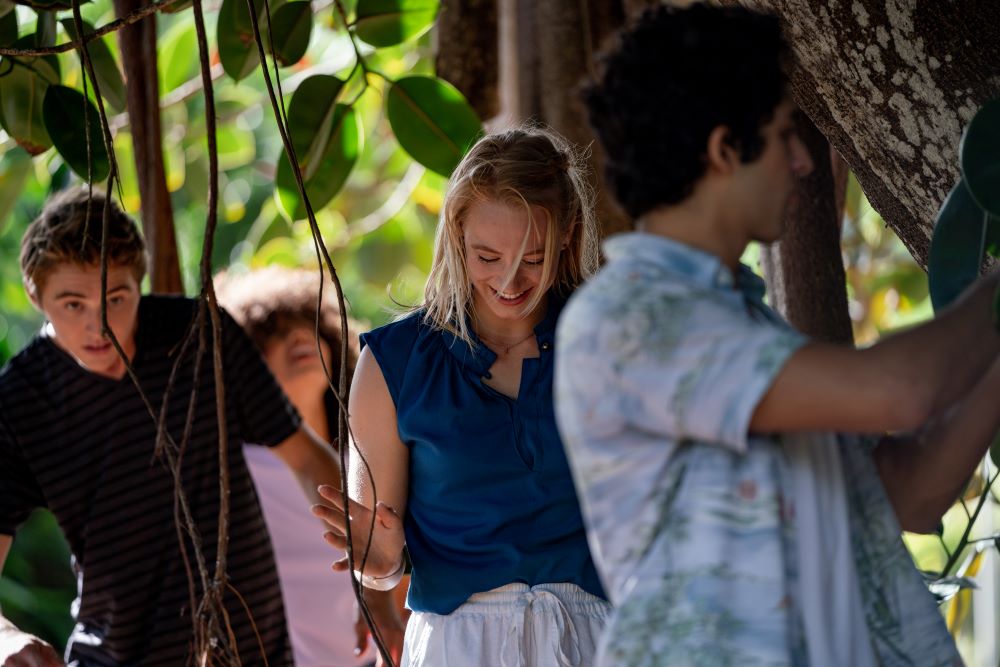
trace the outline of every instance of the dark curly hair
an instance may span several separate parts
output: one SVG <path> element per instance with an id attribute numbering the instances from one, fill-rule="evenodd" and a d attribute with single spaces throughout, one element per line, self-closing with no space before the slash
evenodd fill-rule
<path id="1" fill-rule="evenodd" d="M 317 271 L 268 266 L 243 274 L 223 272 L 215 277 L 218 302 L 243 328 L 262 352 L 271 340 L 287 335 L 293 328 L 304 325 L 311 328 L 315 326 L 319 288 Z M 336 379 L 340 373 L 339 352 L 341 343 L 344 338 L 341 328 L 340 314 L 332 284 L 327 282 L 323 290 L 324 296 L 320 311 L 319 332 L 333 353 L 330 360 L 332 378 Z M 347 372 L 349 381 L 353 374 L 360 351 L 356 332 L 360 330 L 357 323 L 349 319 L 347 341 Z"/>
<path id="2" fill-rule="evenodd" d="M 624 209 L 634 219 L 659 206 L 684 201 L 704 173 L 707 139 L 714 127 L 725 126 L 730 130 L 728 143 L 739 150 L 743 163 L 755 160 L 763 150 L 762 126 L 769 122 L 786 93 L 786 78 L 783 67 L 789 51 L 776 17 L 740 8 L 719 8 L 698 4 L 685 8 L 662 6 L 646 11 L 636 23 L 619 34 L 617 42 L 602 57 L 599 79 L 587 85 L 583 92 L 590 120 L 607 156 L 607 179 Z"/>

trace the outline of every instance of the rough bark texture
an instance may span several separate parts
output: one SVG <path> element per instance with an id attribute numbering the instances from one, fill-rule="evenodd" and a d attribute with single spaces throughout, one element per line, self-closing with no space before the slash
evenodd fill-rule
<path id="1" fill-rule="evenodd" d="M 141 202 L 142 225 L 150 258 L 150 276 L 151 288 L 154 293 L 183 293 L 183 288 L 170 197 L 166 182 L 162 148 L 156 46 L 156 14 L 118 32 L 126 83 L 127 102 Z M 115 0 L 116 14 L 122 16 L 145 4 L 142 0 Z"/>
<path id="2" fill-rule="evenodd" d="M 499 113 L 498 78 L 498 15 L 497 0 L 443 0 L 437 20 L 436 72 L 438 76 L 448 81 L 461 90 L 481 119 L 490 119 Z"/>
<path id="3" fill-rule="evenodd" d="M 845 275 L 840 247 L 840 229 L 838 212 L 841 208 L 839 186 L 828 142 L 813 124 L 805 120 L 800 123 L 800 133 L 814 163 L 814 170 L 808 177 L 800 181 L 797 190 L 797 205 L 787 213 L 785 231 L 780 242 L 761 249 L 761 259 L 768 280 L 771 302 L 794 327 L 813 338 L 832 342 L 853 343 L 853 333 L 849 315 Z"/>
<path id="4" fill-rule="evenodd" d="M 935 213 L 958 176 L 957 152 L 962 131 L 982 103 L 1000 95 L 1000 2 L 889 0 L 723 0 L 777 12 L 783 19 L 798 65 L 791 80 L 795 98 L 854 171 L 870 202 L 907 246 L 919 265 L 925 266 Z"/>

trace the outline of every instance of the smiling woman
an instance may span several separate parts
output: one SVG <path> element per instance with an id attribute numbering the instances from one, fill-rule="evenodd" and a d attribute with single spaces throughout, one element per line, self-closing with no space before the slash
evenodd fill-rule
<path id="1" fill-rule="evenodd" d="M 435 255 L 422 307 L 396 322 L 365 334 L 349 403 L 354 442 L 370 466 L 370 473 L 351 455 L 351 493 L 360 503 L 350 511 L 355 554 L 365 553 L 372 510 L 377 518 L 362 579 L 367 588 L 392 589 L 402 571 L 404 541 L 413 567 L 407 603 L 413 612 L 406 630 L 402 665 L 590 664 L 609 607 L 591 559 L 570 474 L 555 423 L 552 396 L 554 328 L 563 302 L 596 264 L 594 221 L 590 195 L 573 150 L 560 136 L 536 127 L 488 135 L 475 144 L 452 175 L 437 232 Z M 346 547 L 346 522 L 338 492 L 320 492 L 331 502 L 313 510 L 330 524 L 327 541 L 339 548 Z"/>

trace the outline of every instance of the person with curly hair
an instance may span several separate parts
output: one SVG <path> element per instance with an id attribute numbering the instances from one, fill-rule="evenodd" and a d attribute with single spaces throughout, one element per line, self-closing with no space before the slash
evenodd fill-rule
<path id="1" fill-rule="evenodd" d="M 225 272 L 216 277 L 217 298 L 257 346 L 282 390 L 307 424 L 327 442 L 336 442 L 339 405 L 329 382 L 336 384 L 340 375 L 341 345 L 347 343 L 347 376 L 350 383 L 358 357 L 357 324 L 349 320 L 347 336 L 343 333 L 333 285 L 326 281 L 321 301 L 319 272 L 270 266 L 243 273 Z M 285 465 L 266 448 L 246 444 L 244 453 L 272 540 L 296 667 L 352 667 L 373 664 L 374 656 L 368 645 L 368 628 L 357 613 L 354 592 L 346 572 L 329 577 L 330 549 L 316 534 L 317 521 L 309 512 L 310 503 Z M 391 653 L 398 659 L 402 641 L 403 625 L 390 593 L 371 591 L 365 596 Z"/>
<path id="2" fill-rule="evenodd" d="M 638 229 L 605 241 L 606 266 L 570 299 L 557 330 L 556 410 L 597 564 L 615 609 L 599 653 L 598 666 L 749 664 L 831 666 L 951 665 L 961 663 L 931 594 L 900 540 L 900 528 L 927 533 L 937 525 L 1000 429 L 996 398 L 1000 393 L 1000 336 L 991 320 L 991 300 L 999 278 L 993 273 L 936 320 L 862 350 L 806 339 L 763 303 L 764 282 L 739 261 L 748 243 L 779 240 L 796 185 L 814 166 L 799 136 L 784 71 L 789 55 L 777 18 L 744 9 L 699 5 L 652 9 L 622 34 L 584 94 L 591 120 L 607 157 L 608 180 Z"/>
<path id="3" fill-rule="evenodd" d="M 407 604 L 413 611 L 405 632 L 403 666 L 590 665 L 609 608 L 590 555 L 574 487 L 556 426 L 552 398 L 555 323 L 565 300 L 597 264 L 591 196 L 575 151 L 554 132 L 531 126 L 484 136 L 471 148 L 452 175 L 439 222 L 433 262 L 422 305 L 408 316 L 361 336 L 363 347 L 350 397 L 350 419 L 357 448 L 368 460 L 370 476 L 352 450 L 349 488 L 358 502 L 350 513 L 356 563 L 367 546 L 369 527 L 374 520 L 374 535 L 362 575 L 367 587 L 390 588 L 402 571 L 404 542 L 413 565 Z M 329 505 L 315 508 L 330 524 L 329 542 L 344 549 L 346 522 L 338 494 L 325 490 Z"/>

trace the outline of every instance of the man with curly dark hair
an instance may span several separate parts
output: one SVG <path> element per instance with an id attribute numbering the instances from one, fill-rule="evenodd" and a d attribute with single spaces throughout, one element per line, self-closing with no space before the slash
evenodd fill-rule
<path id="1" fill-rule="evenodd" d="M 937 320 L 861 350 L 808 340 L 763 303 L 763 282 L 739 260 L 749 242 L 778 240 L 796 184 L 814 165 L 797 131 L 783 68 L 789 54 L 777 18 L 742 9 L 698 6 L 648 11 L 604 58 L 602 75 L 585 91 L 589 114 L 608 159 L 608 179 L 638 229 L 605 242 L 606 266 L 570 300 L 557 329 L 556 405 L 559 423 L 576 481 L 595 561 L 616 610 L 603 641 L 598 665 L 782 664 L 819 666 L 950 665 L 960 661 L 937 608 L 899 538 L 900 529 L 933 530 L 1000 428 L 995 402 L 1000 388 L 1000 338 L 991 321 L 991 300 L 999 279 L 992 274 Z"/>

